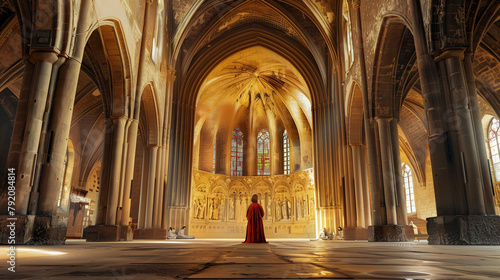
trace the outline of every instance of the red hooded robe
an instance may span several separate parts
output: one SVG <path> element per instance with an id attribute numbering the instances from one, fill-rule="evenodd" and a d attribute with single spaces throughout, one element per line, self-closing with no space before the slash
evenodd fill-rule
<path id="1" fill-rule="evenodd" d="M 244 243 L 267 243 L 265 238 L 264 231 L 263 223 L 262 219 L 264 215 L 264 211 L 261 205 L 257 203 L 252 203 L 249 207 L 247 211 L 247 217 L 248 221 L 246 238 Z"/>

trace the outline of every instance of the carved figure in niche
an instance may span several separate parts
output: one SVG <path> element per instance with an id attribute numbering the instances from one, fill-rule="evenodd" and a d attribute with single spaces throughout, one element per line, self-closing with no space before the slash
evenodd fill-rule
<path id="1" fill-rule="evenodd" d="M 212 219 L 214 209 L 213 200 L 212 198 L 210 201 L 209 199 L 209 204 L 210 204 L 209 208 L 208 217 L 210 219 Z"/>
<path id="2" fill-rule="evenodd" d="M 193 213 L 193 217 L 194 219 L 198 219 L 199 211 L 200 210 L 199 207 L 199 200 L 197 199 L 195 199 L 193 204 L 194 206 Z"/>
<path id="3" fill-rule="evenodd" d="M 246 212 L 246 208 L 244 204 L 244 200 L 240 199 L 242 200 L 239 200 L 239 210 L 237 214 L 237 219 L 238 221 L 242 221 L 244 216 L 243 212 Z"/>
<path id="4" fill-rule="evenodd" d="M 200 200 L 202 199 L 198 200 L 199 206 L 198 219 L 203 219 L 204 217 L 205 204 L 205 200 L 203 199 L 204 200 Z"/>
<path id="5" fill-rule="evenodd" d="M 229 207 L 229 212 L 228 217 L 229 215 L 229 220 L 234 220 L 235 218 L 235 203 L 234 198 L 230 198 Z"/>
<path id="6" fill-rule="evenodd" d="M 301 208 L 300 201 L 301 200 L 297 199 L 296 204 L 296 209 L 297 209 L 296 213 L 297 215 L 297 219 L 301 219 L 302 218 L 301 215 Z"/>
<path id="7" fill-rule="evenodd" d="M 225 217 L 226 213 L 225 215 L 225 200 L 223 199 L 221 199 L 219 206 L 219 220 L 220 220 L 224 221 Z"/>
<path id="8" fill-rule="evenodd" d="M 291 219 L 290 218 L 292 214 L 291 202 L 287 200 L 286 199 L 287 205 L 287 219 Z"/>
<path id="9" fill-rule="evenodd" d="M 281 205 L 282 214 L 282 218 L 285 219 L 289 219 L 288 207 L 288 203 L 287 198 L 285 198 Z"/>
<path id="10" fill-rule="evenodd" d="M 271 208 L 271 200 L 269 194 L 267 196 L 268 200 L 267 198 L 267 205 L 266 209 L 267 207 L 266 211 L 267 209 L 266 217 L 267 219 L 271 219 L 272 215 Z"/>
<path id="11" fill-rule="evenodd" d="M 305 198 L 301 200 L 302 206 L 301 211 L 302 209 L 302 218 L 305 218 L 306 216 L 306 200 Z"/>
<path id="12" fill-rule="evenodd" d="M 212 219 L 214 220 L 218 220 L 219 218 L 219 211 L 220 203 L 218 200 L 214 202 L 214 208 L 213 215 Z"/>
<path id="13" fill-rule="evenodd" d="M 278 221 L 282 219 L 282 205 L 281 201 L 278 201 L 276 204 L 276 220 L 278 220 Z"/>

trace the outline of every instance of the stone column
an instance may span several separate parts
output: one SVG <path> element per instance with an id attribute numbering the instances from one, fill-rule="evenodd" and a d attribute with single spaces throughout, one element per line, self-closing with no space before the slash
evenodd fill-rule
<path id="1" fill-rule="evenodd" d="M 390 123 L 391 136 L 393 157 L 394 171 L 394 176 L 396 191 L 396 199 L 397 205 L 396 209 L 397 215 L 397 225 L 407 225 L 407 212 L 406 203 L 405 190 L 403 181 L 403 177 L 401 165 L 401 160 L 399 144 L 398 128 L 397 119 L 392 119 Z"/>
<path id="2" fill-rule="evenodd" d="M 367 226 L 365 222 L 366 221 L 365 216 L 365 207 L 363 191 L 362 169 L 361 166 L 362 163 L 361 158 L 362 146 L 358 145 L 351 146 L 352 152 L 354 174 L 355 186 L 356 211 L 356 226 L 363 228 Z"/>
<path id="3" fill-rule="evenodd" d="M 428 128 L 428 139 L 435 192 L 437 213 L 441 215 L 453 214 L 456 208 L 455 203 L 456 199 L 450 198 L 450 194 L 458 191 L 455 188 L 455 181 L 453 169 L 448 159 L 448 142 L 447 129 L 443 119 L 444 113 L 444 102 L 437 69 L 434 61 L 432 57 L 427 51 L 426 39 L 422 19 L 420 1 L 408 0 L 411 13 L 411 19 L 414 29 L 413 33 L 414 37 L 418 68 L 424 103 L 424 108 L 427 116 Z"/>
<path id="4" fill-rule="evenodd" d="M 372 224 L 370 208 L 370 192 L 369 183 L 367 175 L 366 151 L 366 146 L 361 146 L 360 151 L 360 159 L 361 177 L 363 189 L 362 191 L 363 193 L 363 198 L 365 214 L 364 213 L 365 221 L 365 225 L 367 226 Z"/>
<path id="5" fill-rule="evenodd" d="M 99 200 L 96 221 L 96 225 L 106 225 L 106 214 L 108 206 L 108 198 L 110 186 L 110 176 L 111 172 L 110 168 L 112 160 L 113 132 L 113 121 L 110 119 L 106 119 L 105 125 L 103 155 L 102 167 L 101 172 L 101 186 L 99 194 Z"/>
<path id="6" fill-rule="evenodd" d="M 384 118 L 377 118 L 378 128 L 379 128 L 380 146 L 380 150 L 382 162 L 382 169 L 384 189 L 384 194 L 386 210 L 387 222 L 388 225 L 397 225 L 397 219 L 395 198 L 396 198 L 395 192 L 394 167 L 393 155 L 392 148 L 392 143 L 390 127 L 390 119 Z"/>
<path id="7" fill-rule="evenodd" d="M 143 154 L 142 171 L 140 198 L 138 216 L 138 228 L 141 229 L 145 229 L 146 209 L 147 194 L 148 186 L 148 177 L 146 172 L 150 173 L 149 172 L 150 168 L 149 167 L 149 149 L 146 147 Z"/>
<path id="8" fill-rule="evenodd" d="M 449 49 L 436 58 L 440 65 L 441 76 L 438 75 L 436 64 L 427 52 L 426 40 L 421 12 L 420 2 L 416 0 L 408 0 L 410 9 L 419 71 L 425 110 L 427 114 L 429 135 L 429 144 L 436 201 L 437 217 L 427 218 L 427 227 L 429 235 L 429 244 L 437 245 L 456 244 L 484 245 L 491 244 L 500 244 L 500 216 L 485 216 L 486 210 L 484 199 L 484 191 L 479 162 L 477 158 L 477 150 L 469 106 L 466 80 L 462 63 L 463 59 L 463 50 Z M 445 96 L 448 110 L 444 115 L 443 105 Z M 448 126 L 444 125 L 447 120 Z"/>
<path id="9" fill-rule="evenodd" d="M 468 95 L 465 75 L 462 60 L 463 62 L 464 49 L 445 51 L 435 59 L 439 63 L 445 84 L 449 95 L 447 100 L 448 114 L 450 117 L 450 132 L 456 135 L 456 139 L 451 139 L 458 145 L 454 151 L 454 155 L 455 165 L 460 172 L 460 185 L 465 186 L 465 190 L 467 198 L 468 214 L 481 215 L 487 214 L 485 210 L 483 181 L 481 175 L 477 149 L 472 122 L 471 113 L 469 109 Z"/>
<path id="10" fill-rule="evenodd" d="M 158 146 L 157 153 L 156 174 L 156 178 L 154 192 L 154 201 L 153 220 L 152 224 L 153 228 L 160 228 L 161 224 L 161 217 L 163 202 L 163 197 L 161 191 L 161 182 L 160 178 L 162 177 L 162 148 Z"/>
<path id="11" fill-rule="evenodd" d="M 360 11 L 360 0 L 355 0 L 353 3 L 353 16 L 355 24 L 354 36 L 357 56 L 360 66 L 360 86 L 362 93 L 364 120 L 364 124 L 366 141 L 366 145 L 368 152 L 368 166 L 370 181 L 372 220 L 373 225 L 382 225 L 382 217 L 381 198 L 382 186 L 379 185 L 379 176 L 377 168 L 377 162 L 375 138 L 374 131 L 374 127 L 370 120 L 371 120 L 370 111 L 370 104 L 368 98 L 368 86 L 366 74 L 365 56 L 364 52 Z"/>
<path id="12" fill-rule="evenodd" d="M 146 206 L 145 219 L 145 228 L 148 229 L 153 227 L 153 211 L 155 191 L 156 174 L 157 162 L 157 158 L 158 146 L 150 146 L 146 148 L 148 148 L 149 154 L 149 168 L 148 173 L 146 203 L 145 208 Z"/>
<path id="13" fill-rule="evenodd" d="M 129 129 L 132 123 L 132 120 L 127 118 L 125 125 L 124 134 L 124 139 L 122 149 L 122 163 L 120 175 L 120 185 L 118 195 L 118 200 L 115 225 L 121 225 L 122 221 L 122 214 L 123 200 L 125 189 L 126 182 L 125 181 L 126 174 L 127 162 L 128 161 L 127 156 L 129 152 L 128 141 Z"/>
<path id="14" fill-rule="evenodd" d="M 43 118 L 52 70 L 52 64 L 57 61 L 57 54 L 50 52 L 34 52 L 31 56 L 35 67 L 30 95 L 28 102 L 28 112 L 25 126 L 21 152 L 19 159 L 19 167 L 16 171 L 17 175 L 16 188 L 16 213 L 22 215 L 27 214 L 29 195 L 32 185 L 32 181 L 38 150 Z"/>
<path id="15" fill-rule="evenodd" d="M 137 147 L 138 121 L 133 119 L 128 131 L 128 152 L 127 156 L 125 160 L 126 164 L 124 185 L 124 189 L 122 199 L 122 204 L 121 221 L 120 225 L 124 226 L 128 226 L 129 219 L 130 215 L 130 206 L 131 202 L 130 195 L 132 181 L 134 170 L 135 156 Z"/>
<path id="16" fill-rule="evenodd" d="M 57 211 L 57 199 L 54 199 L 55 195 L 59 192 L 58 188 L 64 175 L 62 171 L 64 167 L 64 162 L 67 152 L 67 146 L 71 124 L 76 93 L 84 50 L 87 40 L 87 33 L 90 20 L 88 16 L 93 3 L 88 0 L 81 1 L 78 23 L 78 27 L 76 32 L 72 55 L 60 69 L 55 92 L 53 108 L 51 114 L 48 138 L 50 139 L 49 146 L 52 149 L 47 151 L 47 162 L 45 163 L 40 185 L 40 196 L 38 206 L 38 213 L 42 215 L 55 215 Z"/>
<path id="17" fill-rule="evenodd" d="M 38 206 L 40 184 L 42 177 L 42 172 L 47 161 L 50 157 L 48 149 L 51 148 L 53 143 L 48 142 L 53 138 L 51 133 L 51 137 L 47 136 L 50 124 L 50 119 L 54 104 L 54 97 L 57 85 L 59 70 L 66 60 L 66 58 L 60 56 L 57 61 L 53 64 L 50 84 L 46 104 L 47 104 L 44 115 L 40 139 L 36 164 L 32 184 L 33 187 L 30 194 L 30 202 L 28 208 L 28 215 L 36 215 Z M 67 199 L 62 198 L 67 201 L 69 207 L 69 196 L 70 190 L 67 191 Z"/>
<path id="18" fill-rule="evenodd" d="M 472 63 L 472 53 L 466 53 L 464 59 L 464 66 L 468 89 L 469 105 L 472 116 L 474 131 L 480 164 L 481 172 L 484 188 L 484 197 L 486 214 L 491 215 L 495 215 L 495 206 L 493 188 L 491 180 L 490 169 L 488 165 L 488 155 L 483 134 L 480 109 L 478 100 Z"/>
<path id="19" fill-rule="evenodd" d="M 24 136 L 24 129 L 27 123 L 30 101 L 29 103 L 30 92 L 34 70 L 34 66 L 28 59 L 24 59 L 25 64 L 21 89 L 15 121 L 13 128 L 6 168 L 18 167 Z M 0 183 L 2 184 L 2 190 L 0 193 L 0 213 L 4 214 L 8 214 L 8 188 L 7 179 Z M 27 205 L 29 197 L 24 198 L 26 206 L 26 212 L 27 210 Z"/>
<path id="20" fill-rule="evenodd" d="M 119 199 L 120 181 L 122 166 L 122 160 L 123 156 L 122 154 L 124 142 L 124 133 L 126 121 L 127 119 L 123 117 L 116 117 L 112 118 L 114 126 L 113 144 L 113 151 L 111 165 L 110 188 L 109 188 L 107 205 L 106 218 L 106 225 L 115 225 L 116 223 L 118 200 Z"/>

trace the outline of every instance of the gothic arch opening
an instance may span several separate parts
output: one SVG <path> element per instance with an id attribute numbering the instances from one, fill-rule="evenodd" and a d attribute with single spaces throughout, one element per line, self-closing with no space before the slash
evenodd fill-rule
<path id="1" fill-rule="evenodd" d="M 194 131 L 193 172 L 195 180 L 192 185 L 192 211 L 190 215 L 191 233 L 203 237 L 237 237 L 243 234 L 246 225 L 245 212 L 250 202 L 251 195 L 257 193 L 266 213 L 264 223 L 269 237 L 315 237 L 315 204 L 309 201 L 314 198 L 314 186 L 308 174 L 312 172 L 312 162 L 302 159 L 312 156 L 312 117 L 310 93 L 303 77 L 295 67 L 284 57 L 263 46 L 253 46 L 231 54 L 213 67 L 202 84 L 196 99 L 196 105 Z M 282 192 L 280 186 L 273 183 L 278 180 L 294 182 L 286 194 Z M 233 183 L 247 186 L 243 189 L 224 187 Z M 284 165 L 287 160 L 291 163 L 290 174 L 286 175 Z M 212 182 L 213 188 L 205 188 L 206 181 Z M 289 144 L 289 153 L 285 153 L 284 147 Z M 286 130 L 288 144 L 283 143 Z"/>

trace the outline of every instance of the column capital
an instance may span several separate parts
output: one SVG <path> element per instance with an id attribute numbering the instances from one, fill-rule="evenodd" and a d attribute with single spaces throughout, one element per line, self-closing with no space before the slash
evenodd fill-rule
<path id="1" fill-rule="evenodd" d="M 167 74 L 170 78 L 171 77 L 173 76 L 175 79 L 175 75 L 176 71 L 173 67 L 168 66 L 170 67 L 167 67 Z"/>
<path id="2" fill-rule="evenodd" d="M 450 58 L 457 57 L 461 59 L 459 60 L 463 60 L 464 56 L 465 50 L 464 48 L 461 48 L 457 49 L 448 49 L 441 52 L 434 56 L 434 61 L 437 62 Z"/>
<path id="3" fill-rule="evenodd" d="M 159 148 L 162 146 L 158 145 L 152 144 L 151 145 L 147 145 L 146 148 L 150 149 L 155 148 Z"/>
<path id="4" fill-rule="evenodd" d="M 113 121 L 116 120 L 126 120 L 130 119 L 124 116 L 111 116 L 109 119 Z"/>
<path id="5" fill-rule="evenodd" d="M 391 117 L 380 116 L 376 116 L 375 115 L 374 120 L 378 122 L 379 121 L 387 121 L 389 122 L 393 120 L 395 118 Z"/>
<path id="6" fill-rule="evenodd" d="M 35 63 L 39 61 L 46 61 L 52 63 L 56 62 L 58 58 L 57 54 L 53 52 L 45 51 L 35 51 L 30 54 L 30 61 L 33 63 Z"/>

